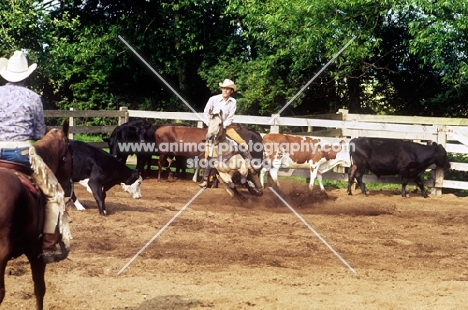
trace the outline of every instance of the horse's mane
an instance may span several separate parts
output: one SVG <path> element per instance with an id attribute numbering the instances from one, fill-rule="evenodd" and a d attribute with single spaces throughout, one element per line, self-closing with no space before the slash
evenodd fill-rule
<path id="1" fill-rule="evenodd" d="M 38 155 L 42 157 L 45 161 L 49 158 L 54 158 L 54 155 L 56 158 L 56 151 L 58 151 L 50 147 L 52 144 L 54 140 L 59 140 L 58 136 L 60 132 L 58 129 L 53 128 L 53 129 L 48 130 L 42 139 L 38 140 L 34 145 L 35 148 Z"/>

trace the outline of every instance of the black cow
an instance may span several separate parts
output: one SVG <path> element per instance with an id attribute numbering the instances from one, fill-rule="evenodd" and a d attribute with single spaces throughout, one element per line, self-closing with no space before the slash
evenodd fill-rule
<path id="1" fill-rule="evenodd" d="M 419 186 L 424 197 L 428 197 L 422 181 L 421 176 L 429 166 L 434 165 L 445 170 L 450 168 L 450 164 L 448 160 L 447 153 L 443 146 L 433 142 L 432 145 L 424 145 L 409 141 L 393 139 L 360 137 L 350 140 L 350 148 L 351 166 L 349 170 L 348 183 L 348 194 L 352 196 L 351 187 L 355 177 L 360 187 L 363 194 L 366 195 L 365 185 L 362 181 L 362 177 L 367 169 L 379 177 L 383 175 L 400 175 L 402 182 L 402 197 L 406 197 L 406 186 L 411 179 Z"/>
<path id="2" fill-rule="evenodd" d="M 147 131 L 151 131 L 152 124 L 142 119 L 135 119 L 116 127 L 109 138 L 104 138 L 103 141 L 107 142 L 109 146 L 110 154 L 125 163 L 129 155 L 137 154 L 137 169 L 141 175 L 144 175 L 144 168 L 147 164 L 147 174 L 151 169 L 151 161 L 152 155 L 148 153 L 138 152 L 127 150 L 129 151 L 120 150 L 120 144 L 123 143 L 133 142 L 134 143 L 145 142 L 147 139 L 146 135 Z"/>
<path id="3" fill-rule="evenodd" d="M 83 142 L 74 140 L 70 141 L 74 158 L 73 165 L 73 174 L 72 178 L 73 182 L 78 182 L 87 187 L 88 191 L 92 193 L 98 205 L 100 214 L 107 215 L 105 204 L 106 191 L 120 183 L 123 189 L 136 199 L 141 198 L 141 192 L 140 187 L 142 179 L 138 171 L 130 169 L 125 164 L 109 154 L 100 149 Z M 72 192 L 72 199 L 75 204 L 77 201 L 76 196 Z M 77 203 L 77 209 L 82 204 Z"/>

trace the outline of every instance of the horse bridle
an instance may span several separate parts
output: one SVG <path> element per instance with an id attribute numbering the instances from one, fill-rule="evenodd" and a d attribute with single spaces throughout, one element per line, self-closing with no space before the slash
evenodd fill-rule
<path id="1" fill-rule="evenodd" d="M 219 119 L 218 131 L 214 137 L 212 138 L 213 142 L 214 145 L 218 145 L 221 140 L 222 142 L 225 138 L 225 129 L 223 126 L 223 122 L 222 117 L 219 113 L 217 114 L 212 114 L 212 118 L 218 117 Z M 221 137 L 222 139 L 219 138 Z"/>

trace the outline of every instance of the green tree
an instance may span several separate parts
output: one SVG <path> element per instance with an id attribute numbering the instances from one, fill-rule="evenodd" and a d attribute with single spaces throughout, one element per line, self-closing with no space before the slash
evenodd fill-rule
<path id="1" fill-rule="evenodd" d="M 229 45 L 225 41 L 235 29 L 221 16 L 224 2 L 198 1 L 91 1 L 66 1 L 55 11 L 56 17 L 61 18 L 65 12 L 79 19 L 80 25 L 66 36 L 67 40 L 53 48 L 55 70 L 59 65 L 62 70 L 56 70 L 56 80 L 63 81 L 61 105 L 96 109 L 109 108 L 114 109 L 122 105 L 134 108 L 161 110 L 183 110 L 188 109 L 118 39 L 119 34 L 127 41 L 184 97 L 194 106 L 201 109 L 210 93 L 205 83 L 197 72 L 202 62 L 214 64 L 220 51 Z"/>
<path id="2" fill-rule="evenodd" d="M 340 107 L 347 107 L 353 112 L 403 113 L 414 114 L 454 115 L 455 110 L 465 116 L 467 111 L 458 104 L 448 104 L 448 99 L 463 98 L 466 91 L 466 3 L 461 1 L 448 2 L 430 1 L 387 1 L 383 2 L 362 0 L 330 1 L 293 1 L 280 0 L 247 2 L 239 0 L 231 1 L 227 11 L 240 29 L 238 33 L 245 38 L 249 47 L 247 53 L 233 62 L 240 69 L 237 73 L 243 90 L 241 101 L 249 112 L 258 111 L 267 114 L 274 112 L 281 106 L 324 65 L 341 46 L 355 34 L 357 39 L 311 86 L 285 113 L 298 114 L 333 111 Z M 220 61 L 218 71 L 227 70 L 228 63 Z"/>
<path id="3" fill-rule="evenodd" d="M 0 51 L 6 58 L 16 49 L 26 49 L 31 61 L 38 62 L 39 67 L 31 83 L 33 88 L 41 93 L 46 108 L 115 109 L 123 105 L 136 109 L 175 111 L 187 110 L 184 104 L 141 63 L 117 38 L 120 34 L 197 110 L 201 110 L 211 94 L 218 91 L 217 83 L 225 78 L 233 79 L 238 86 L 239 113 L 269 115 L 278 111 L 329 61 L 338 50 L 354 36 L 356 40 L 281 114 L 294 115 L 333 112 L 344 106 L 354 112 L 458 116 L 466 116 L 468 112 L 464 99 L 468 93 L 467 76 L 467 3 L 461 0 L 447 1 L 396 0 L 384 1 L 354 0 L 326 0 L 208 1 L 186 0 L 174 1 L 152 0 L 118 1 L 102 0 L 79 0 L 47 1 L 18 0 L 0 2 L 0 20 L 1 24 Z"/>

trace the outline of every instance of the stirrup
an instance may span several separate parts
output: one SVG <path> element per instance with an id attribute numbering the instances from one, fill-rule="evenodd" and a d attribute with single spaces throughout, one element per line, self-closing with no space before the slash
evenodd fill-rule
<path id="1" fill-rule="evenodd" d="M 58 250 L 56 245 L 55 247 L 56 249 L 52 251 L 46 251 L 42 253 L 42 258 L 45 264 L 53 263 L 54 262 L 58 262 L 68 257 L 69 252 L 68 248 L 67 250 L 63 241 L 59 241 L 59 246 Z"/>
<path id="2" fill-rule="evenodd" d="M 200 183 L 199 182 L 199 186 L 202 188 L 206 188 L 208 185 L 208 181 L 204 180 Z"/>

